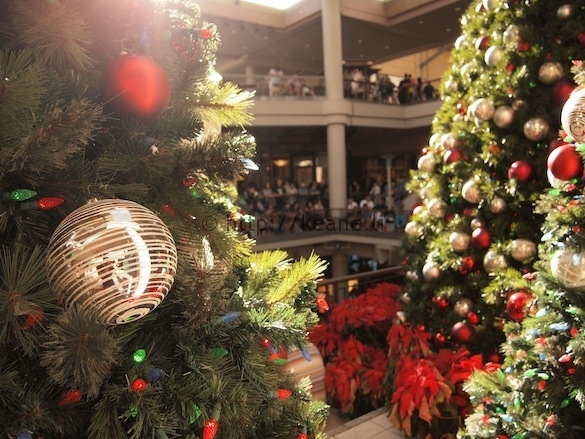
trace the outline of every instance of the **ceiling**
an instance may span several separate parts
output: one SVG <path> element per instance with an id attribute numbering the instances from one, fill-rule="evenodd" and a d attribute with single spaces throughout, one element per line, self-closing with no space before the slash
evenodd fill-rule
<path id="1" fill-rule="evenodd" d="M 199 0 L 203 19 L 216 24 L 221 40 L 221 44 L 217 53 L 217 70 L 222 74 L 243 74 L 251 69 L 256 74 L 265 74 L 271 66 L 279 65 L 287 75 L 299 69 L 306 75 L 323 74 L 323 55 L 321 9 L 321 0 L 303 0 L 297 5 L 284 11 L 242 3 L 238 0 Z M 449 50 L 460 33 L 459 18 L 474 0 L 394 0 L 386 3 L 375 0 L 339 0 L 342 17 L 341 26 L 343 59 L 346 63 L 370 65 L 374 66 L 428 49 L 443 48 Z"/>

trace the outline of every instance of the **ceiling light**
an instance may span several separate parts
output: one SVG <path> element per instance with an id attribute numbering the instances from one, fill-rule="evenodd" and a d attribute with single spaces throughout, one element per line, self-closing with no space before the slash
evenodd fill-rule
<path id="1" fill-rule="evenodd" d="M 281 0 L 277 1 L 271 0 L 239 0 L 243 3 L 248 3 L 271 8 L 284 11 L 299 3 L 304 0 Z"/>

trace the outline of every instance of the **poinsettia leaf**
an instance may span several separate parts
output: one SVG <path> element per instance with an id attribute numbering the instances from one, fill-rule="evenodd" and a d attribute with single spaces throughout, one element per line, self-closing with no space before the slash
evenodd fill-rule
<path id="1" fill-rule="evenodd" d="M 426 422 L 430 423 L 432 419 L 432 416 L 430 412 L 428 400 L 425 398 L 423 398 L 418 406 L 418 415 L 421 419 L 426 421 Z"/>

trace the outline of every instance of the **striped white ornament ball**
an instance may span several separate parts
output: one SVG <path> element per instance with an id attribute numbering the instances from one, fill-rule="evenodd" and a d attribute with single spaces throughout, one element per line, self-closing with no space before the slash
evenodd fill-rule
<path id="1" fill-rule="evenodd" d="M 576 88 L 570 95 L 563 107 L 561 113 L 561 123 L 563 130 L 577 142 L 585 142 L 585 88 Z"/>
<path id="2" fill-rule="evenodd" d="M 152 211 L 137 203 L 119 199 L 106 199 L 91 202 L 73 211 L 58 225 L 48 244 L 46 268 L 49 283 L 66 307 L 77 306 L 97 311 L 101 322 L 108 324 L 122 324 L 134 321 L 146 315 L 162 302 L 172 286 L 177 266 L 177 252 L 173 237 L 164 222 Z"/>

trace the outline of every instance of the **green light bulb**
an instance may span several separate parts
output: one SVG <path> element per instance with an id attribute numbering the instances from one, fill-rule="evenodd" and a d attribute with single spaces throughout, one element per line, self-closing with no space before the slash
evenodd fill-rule
<path id="1" fill-rule="evenodd" d="M 218 359 L 223 357 L 228 354 L 228 351 L 226 349 L 222 348 L 212 348 L 211 350 L 211 354 L 213 358 Z"/>
<path id="2" fill-rule="evenodd" d="M 25 189 L 18 189 L 11 191 L 9 196 L 12 201 L 18 201 L 18 202 L 27 200 L 32 198 L 36 196 L 37 194 L 38 193 L 33 190 Z"/>
<path id="3" fill-rule="evenodd" d="M 144 362 L 146 358 L 147 355 L 145 350 L 143 349 L 139 349 L 133 353 L 133 361 L 138 364 Z"/>
<path id="4" fill-rule="evenodd" d="M 189 419 L 190 424 L 192 424 L 201 416 L 202 412 L 200 408 L 195 404 L 194 404 L 192 408 L 193 412 L 190 414 Z"/>

